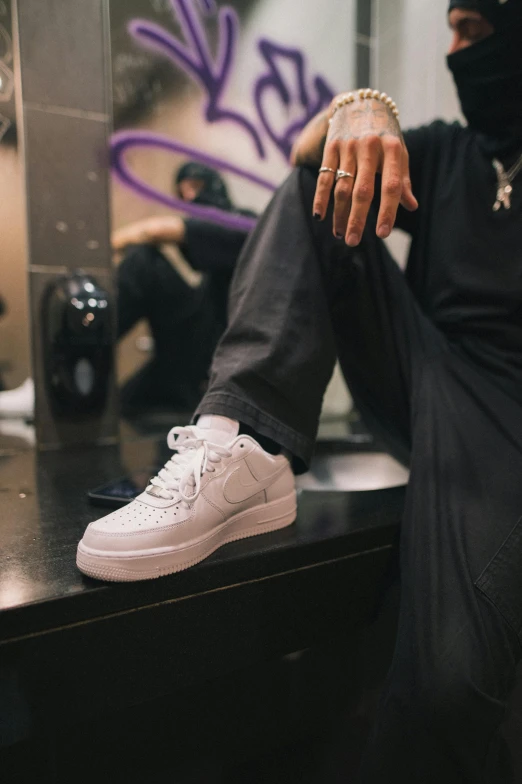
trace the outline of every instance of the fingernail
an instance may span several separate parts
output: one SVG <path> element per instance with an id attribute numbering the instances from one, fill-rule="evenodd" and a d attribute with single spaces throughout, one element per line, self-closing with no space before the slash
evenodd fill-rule
<path id="1" fill-rule="evenodd" d="M 321 217 L 320 213 L 316 212 L 313 214 L 313 218 L 318 221 L 321 220 Z"/>
<path id="2" fill-rule="evenodd" d="M 390 232 L 390 228 L 388 224 L 382 224 L 378 229 L 377 233 L 379 237 L 383 239 L 389 236 Z"/>
<path id="3" fill-rule="evenodd" d="M 347 243 L 348 245 L 353 247 L 357 245 L 358 245 L 359 239 L 357 234 L 353 233 L 352 233 L 348 236 Z"/>
<path id="4" fill-rule="evenodd" d="M 344 235 L 342 233 L 336 232 L 335 233 L 335 237 L 338 239 L 342 239 Z"/>

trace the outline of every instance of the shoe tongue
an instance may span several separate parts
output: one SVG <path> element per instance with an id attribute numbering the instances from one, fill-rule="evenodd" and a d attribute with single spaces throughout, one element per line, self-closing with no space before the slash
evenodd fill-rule
<path id="1" fill-rule="evenodd" d="M 239 433 L 239 422 L 217 415 L 202 415 L 198 420 L 196 425 L 198 429 L 208 431 L 208 440 L 217 444 L 225 445 L 234 439 Z"/>

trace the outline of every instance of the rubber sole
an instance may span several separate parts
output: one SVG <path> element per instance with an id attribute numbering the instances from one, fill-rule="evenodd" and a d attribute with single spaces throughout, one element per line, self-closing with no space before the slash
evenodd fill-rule
<path id="1" fill-rule="evenodd" d="M 207 558 L 218 549 L 228 543 L 281 529 L 290 525 L 295 521 L 297 512 L 296 491 L 282 499 L 250 509 L 236 515 L 225 522 L 204 539 L 195 541 L 159 554 L 151 554 L 147 551 L 129 556 L 122 554 L 94 551 L 79 543 L 77 553 L 77 566 L 82 573 L 99 580 L 121 582 L 152 579 L 185 570 Z"/>

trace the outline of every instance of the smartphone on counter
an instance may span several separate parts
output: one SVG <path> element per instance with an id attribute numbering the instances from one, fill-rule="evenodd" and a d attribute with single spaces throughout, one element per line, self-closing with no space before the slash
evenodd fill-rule
<path id="1" fill-rule="evenodd" d="M 130 502 L 144 491 L 150 482 L 150 479 L 158 473 L 158 467 L 140 470 L 126 476 L 120 477 L 92 490 L 87 493 L 90 502 L 94 505 L 107 507 L 118 508 Z"/>

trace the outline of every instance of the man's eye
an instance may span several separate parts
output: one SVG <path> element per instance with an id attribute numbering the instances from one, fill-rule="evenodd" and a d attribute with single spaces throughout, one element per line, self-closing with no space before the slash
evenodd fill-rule
<path id="1" fill-rule="evenodd" d="M 481 25 L 477 22 L 472 21 L 468 21 L 463 24 L 461 30 L 462 37 L 466 39 L 471 41 L 475 41 L 479 40 L 482 36 L 482 30 Z"/>

